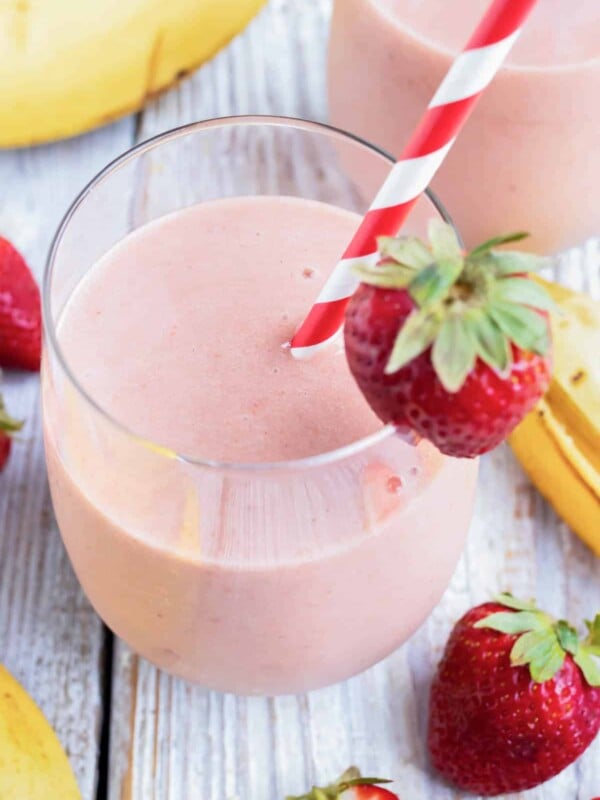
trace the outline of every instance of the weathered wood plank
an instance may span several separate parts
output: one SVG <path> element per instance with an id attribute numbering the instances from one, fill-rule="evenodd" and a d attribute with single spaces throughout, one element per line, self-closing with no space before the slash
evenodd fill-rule
<path id="1" fill-rule="evenodd" d="M 461 795 L 441 785 L 428 771 L 424 743 L 428 684 L 452 622 L 473 603 L 487 599 L 491 592 L 507 588 L 526 595 L 536 594 L 557 614 L 570 613 L 576 619 L 600 606 L 600 564 L 565 528 L 531 486 L 506 446 L 482 461 L 477 510 L 466 552 L 440 605 L 410 643 L 381 664 L 347 683 L 298 697 L 246 699 L 212 693 L 163 675 L 120 643 L 116 646 L 111 749 L 110 800 L 174 800 L 196 797 L 206 800 L 272 800 L 303 789 L 308 782 L 327 780 L 353 761 L 372 773 L 395 775 L 406 800 L 455 800 Z M 138 130 L 142 138 L 195 119 L 239 113 L 276 113 L 325 118 L 325 39 L 330 0 L 273 0 L 268 8 L 232 46 L 177 89 L 153 102 L 144 113 Z M 578 765 L 546 786 L 527 795 L 534 800 L 588 799 L 600 792 L 600 777 L 592 773 L 600 755 L 599 742 Z M 583 284 L 600 293 L 598 243 L 589 244 L 585 253 L 571 253 L 560 263 L 560 277 L 575 286 Z"/>
<path id="2" fill-rule="evenodd" d="M 100 716 L 102 628 L 76 582 L 62 546 L 51 509 L 46 477 L 41 435 L 37 376 L 5 375 L 4 392 L 11 412 L 28 421 L 19 442 L 15 443 L 9 465 L 0 478 L 0 658 L 39 703 L 65 747 L 73 765 L 85 800 L 94 796 Z M 69 202 L 98 169 L 131 143 L 134 123 L 130 120 L 70 142 L 16 152 L 0 151 L 0 233 L 13 241 L 23 252 L 40 279 L 50 240 Z"/>

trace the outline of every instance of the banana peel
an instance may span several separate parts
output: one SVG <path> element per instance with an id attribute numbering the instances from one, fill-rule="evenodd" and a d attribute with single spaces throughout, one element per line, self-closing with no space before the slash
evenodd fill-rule
<path id="1" fill-rule="evenodd" d="M 212 56 L 243 28 L 264 4 L 264 0 L 78 0 L 45 0 L 41 2 L 0 2 L 0 147 L 19 147 L 71 136 L 110 121 L 121 115 L 141 108 L 149 97 L 171 85 Z"/>
<path id="2" fill-rule="evenodd" d="M 509 437 L 510 445 L 532 481 L 569 526 L 600 557 L 600 303 L 587 296 L 556 284 L 543 281 L 558 306 L 558 312 L 550 315 L 554 348 L 554 368 L 550 386 L 544 398 Z"/>
<path id="3" fill-rule="evenodd" d="M 48 800 L 52 798 L 63 800 L 81 800 L 81 796 L 67 758 L 56 736 L 40 710 L 23 688 L 5 668 L 0 665 L 0 799 L 5 800 Z"/>

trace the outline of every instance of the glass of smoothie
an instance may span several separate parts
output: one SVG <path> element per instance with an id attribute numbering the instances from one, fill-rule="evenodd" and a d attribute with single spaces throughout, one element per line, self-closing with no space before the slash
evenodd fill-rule
<path id="1" fill-rule="evenodd" d="M 446 201 L 468 247 L 493 236 L 515 230 L 525 230 L 533 234 L 525 245 L 547 254 L 578 243 L 600 232 L 600 152 L 597 147 L 600 128 L 600 15 L 598 0 L 544 0 L 538 3 L 506 62 L 485 93 L 431 185 Z M 491 0 L 335 0 L 329 53 L 329 96 L 332 121 L 399 155 L 432 95 Z"/>
<path id="2" fill-rule="evenodd" d="M 72 204 L 52 245 L 44 284 L 45 348 L 42 385 L 45 439 L 50 486 L 60 530 L 77 575 L 92 604 L 111 629 L 145 657 L 167 671 L 212 688 L 246 694 L 292 693 L 339 681 L 372 665 L 403 643 L 431 611 L 448 584 L 468 531 L 476 482 L 477 462 L 444 457 L 426 441 L 411 446 L 377 420 L 351 379 L 340 344 L 308 362 L 294 361 L 286 346 L 367 208 L 364 193 L 344 166 L 360 160 L 381 182 L 393 164 L 388 156 L 342 132 L 304 121 L 251 117 L 202 122 L 167 133 L 128 152 L 100 173 Z M 437 199 L 424 195 L 405 228 L 422 236 L 432 215 L 449 219 Z"/>

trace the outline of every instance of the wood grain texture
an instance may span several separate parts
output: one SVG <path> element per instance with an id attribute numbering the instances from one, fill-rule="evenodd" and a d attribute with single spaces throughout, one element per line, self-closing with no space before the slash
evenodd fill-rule
<path id="1" fill-rule="evenodd" d="M 343 684 L 298 697 L 243 698 L 213 693 L 168 677 L 118 643 L 115 658 L 109 800 L 243 800 L 273 800 L 304 789 L 312 781 L 325 782 L 353 762 L 371 774 L 393 775 L 404 800 L 456 800 L 462 795 L 441 785 L 428 771 L 424 747 L 427 688 L 452 622 L 469 606 L 504 588 L 526 596 L 535 594 L 554 613 L 580 619 L 600 606 L 600 564 L 554 515 L 525 477 L 508 448 L 504 447 L 482 460 L 477 509 L 466 552 L 440 605 L 410 642 L 382 664 Z M 272 0 L 269 6 L 229 48 L 182 85 L 150 104 L 139 121 L 138 136 L 145 138 L 173 126 L 198 119 L 240 113 L 276 113 L 326 119 L 325 56 L 330 0 Z M 586 800 L 600 793 L 600 742 L 575 766 L 545 786 L 526 795 L 533 800 Z M 574 287 L 600 291 L 598 244 L 593 242 L 584 250 L 565 255 L 558 268 L 559 277 Z"/>
<path id="2" fill-rule="evenodd" d="M 9 465 L 0 477 L 0 658 L 32 695 L 53 725 L 70 758 L 85 800 L 95 795 L 100 709 L 102 627 L 99 621 L 82 594 L 62 546 L 51 509 L 45 470 L 41 434 L 37 376 L 6 374 L 3 389 L 8 406 L 13 414 L 28 421 L 14 447 Z M 41 275 L 50 241 L 70 201 L 99 168 L 131 143 L 134 124 L 129 120 L 82 138 L 45 147 L 0 154 L 0 233 L 14 242 L 26 256 L 38 279 Z"/>

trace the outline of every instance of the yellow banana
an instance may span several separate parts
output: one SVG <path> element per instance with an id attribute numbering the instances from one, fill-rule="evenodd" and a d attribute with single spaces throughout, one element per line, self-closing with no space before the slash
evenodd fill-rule
<path id="1" fill-rule="evenodd" d="M 148 97 L 165 88 L 205 61 L 242 29 L 266 0 L 76 0 L 46 0 L 40 3 L 13 1 L 0 5 L 0 147 L 16 147 L 70 136 L 110 121 L 120 115 L 140 108 Z"/>
<path id="2" fill-rule="evenodd" d="M 557 304 L 560 313 L 553 314 L 551 319 L 554 347 L 554 369 L 550 387 L 541 403 L 517 428 L 510 437 L 510 444 L 532 481 L 566 522 L 596 553 L 600 556 L 600 304 L 589 297 L 552 283 L 544 282 Z"/>
<path id="3" fill-rule="evenodd" d="M 42 713 L 22 687 L 4 667 L 0 666 L 0 799 L 5 800 L 48 800 L 52 798 L 63 800 L 82 800 L 66 756 L 58 740 Z"/>

